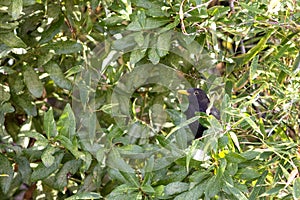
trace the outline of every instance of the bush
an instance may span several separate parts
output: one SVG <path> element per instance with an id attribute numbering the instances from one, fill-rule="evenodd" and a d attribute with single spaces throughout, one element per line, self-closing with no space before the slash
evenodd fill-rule
<path id="1" fill-rule="evenodd" d="M 299 74 L 300 64 L 299 43 L 299 16 L 300 3 L 292 0 L 284 1 L 150 1 L 55 1 L 11 0 L 0 2 L 1 13 L 0 30 L 0 104 L 0 151 L 0 191 L 2 199 L 122 199 L 192 199 L 300 199 L 299 158 Z M 186 99 L 177 94 L 177 89 L 199 87 L 207 92 L 212 102 L 221 112 L 221 121 L 205 114 L 186 121 L 183 111 L 188 107 Z M 201 139 L 192 140 L 187 124 L 200 118 L 201 123 L 205 122 L 208 127 Z"/>

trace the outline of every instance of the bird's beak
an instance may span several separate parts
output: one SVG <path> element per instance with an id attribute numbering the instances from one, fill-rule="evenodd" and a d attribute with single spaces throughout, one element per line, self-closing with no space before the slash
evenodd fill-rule
<path id="1" fill-rule="evenodd" d="M 185 95 L 189 95 L 188 96 L 190 95 L 190 92 L 189 94 L 187 90 L 178 90 L 178 93 Z"/>

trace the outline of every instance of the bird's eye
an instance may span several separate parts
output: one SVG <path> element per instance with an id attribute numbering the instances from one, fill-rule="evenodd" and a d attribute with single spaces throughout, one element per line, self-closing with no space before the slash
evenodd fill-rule
<path id="1" fill-rule="evenodd" d="M 198 91 L 194 91 L 194 95 L 198 95 L 200 93 Z"/>

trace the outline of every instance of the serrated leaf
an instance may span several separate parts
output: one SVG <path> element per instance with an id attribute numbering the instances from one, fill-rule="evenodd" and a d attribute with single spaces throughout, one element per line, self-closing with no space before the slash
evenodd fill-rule
<path id="1" fill-rule="evenodd" d="M 0 155 L 0 182 L 1 188 L 3 192 L 4 193 L 8 193 L 13 179 L 13 174 L 14 174 L 12 166 L 8 159 L 8 158 L 1 154 Z"/>
<path id="2" fill-rule="evenodd" d="M 26 48 L 27 46 L 19 37 L 12 32 L 9 32 L 5 33 L 0 33 L 0 41 L 1 41 L 8 46 L 12 48 Z"/>
<path id="3" fill-rule="evenodd" d="M 39 181 L 37 180 L 42 180 L 48 177 L 49 176 L 58 169 L 61 161 L 64 155 L 64 153 L 59 153 L 59 154 L 55 156 L 55 160 L 53 164 L 51 166 L 47 167 L 42 163 L 39 164 L 34 170 L 31 176 L 31 181 L 34 182 Z"/>
<path id="4" fill-rule="evenodd" d="M 27 66 L 24 71 L 23 74 L 25 84 L 27 87 L 29 91 L 34 97 L 39 98 L 42 96 L 43 92 L 43 85 L 39 78 L 37 74 L 33 69 L 32 67 L 28 66 Z"/>
<path id="5" fill-rule="evenodd" d="M 49 73 L 50 77 L 59 87 L 69 90 L 72 88 L 72 84 L 71 83 L 64 75 L 58 64 L 53 61 L 49 61 L 48 63 L 44 65 L 45 70 Z"/>
<path id="6" fill-rule="evenodd" d="M 57 129 L 53 114 L 53 111 L 52 106 L 46 113 L 45 111 L 43 123 L 44 130 L 46 133 L 48 139 L 54 137 L 58 134 L 57 131 Z"/>
<path id="7" fill-rule="evenodd" d="M 13 20 L 16 20 L 20 15 L 22 11 L 23 7 L 23 0 L 14 0 L 12 1 L 11 2 L 11 13 Z"/>

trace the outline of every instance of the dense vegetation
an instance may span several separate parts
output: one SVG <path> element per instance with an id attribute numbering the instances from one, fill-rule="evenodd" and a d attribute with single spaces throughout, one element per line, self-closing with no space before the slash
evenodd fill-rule
<path id="1" fill-rule="evenodd" d="M 300 157 L 299 141 L 300 79 L 300 2 L 295 0 L 247 1 L 216 1 L 186 0 L 162 1 L 140 0 L 105 1 L 93 0 L 88 1 L 74 0 L 0 0 L 0 187 L 1 199 L 183 199 L 300 199 L 299 161 Z M 186 89 L 192 87 L 199 87 L 206 91 L 212 102 L 221 112 L 221 121 L 202 113 L 187 122 L 183 113 L 187 105 L 186 99 L 176 93 L 178 89 Z M 208 128 L 200 140 L 192 140 L 187 124 L 197 119 Z"/>

